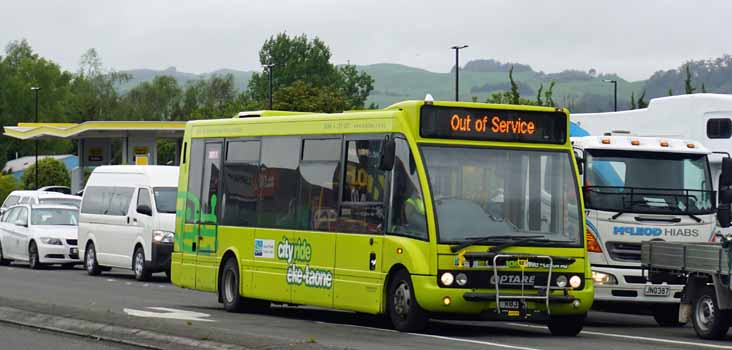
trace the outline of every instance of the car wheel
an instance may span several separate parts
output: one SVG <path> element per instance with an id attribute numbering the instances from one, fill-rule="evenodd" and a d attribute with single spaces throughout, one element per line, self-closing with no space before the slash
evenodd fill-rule
<path id="1" fill-rule="evenodd" d="M 6 260 L 4 257 L 2 245 L 0 242 L 0 266 L 6 266 L 10 264 L 10 260 Z"/>
<path id="2" fill-rule="evenodd" d="M 133 261 L 133 269 L 136 280 L 141 281 L 145 281 L 149 280 L 151 274 L 145 266 L 145 258 L 144 251 L 141 247 L 137 247 L 134 254 Z"/>
<path id="3" fill-rule="evenodd" d="M 90 242 L 86 247 L 85 256 L 84 262 L 85 268 L 88 274 L 93 276 L 101 274 L 101 269 L 98 263 L 94 244 Z"/>
<path id="4" fill-rule="evenodd" d="M 410 332 L 421 331 L 426 327 L 428 320 L 428 315 L 418 304 L 416 300 L 410 274 L 405 270 L 400 270 L 394 276 L 389 283 L 387 299 L 387 311 L 395 329 L 404 332 Z"/>
<path id="5" fill-rule="evenodd" d="M 38 249 L 35 242 L 31 242 L 29 246 L 28 256 L 29 258 L 29 267 L 32 269 L 37 270 L 42 268 L 44 264 L 41 264 L 39 256 Z"/>

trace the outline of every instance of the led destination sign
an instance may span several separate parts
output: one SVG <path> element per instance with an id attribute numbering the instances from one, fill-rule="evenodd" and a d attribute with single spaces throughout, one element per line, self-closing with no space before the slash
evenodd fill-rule
<path id="1" fill-rule="evenodd" d="M 549 143 L 562 144 L 566 142 L 567 123 L 566 116 L 563 112 L 548 112 L 488 109 L 452 107 L 426 105 L 421 108 L 420 119 L 420 136 L 428 138 L 464 139 L 469 140 Z"/>

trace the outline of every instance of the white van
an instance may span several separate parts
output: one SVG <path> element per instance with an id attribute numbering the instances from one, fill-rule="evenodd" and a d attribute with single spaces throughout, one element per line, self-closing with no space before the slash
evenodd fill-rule
<path id="1" fill-rule="evenodd" d="M 178 181 L 178 167 L 170 166 L 142 166 L 123 165 L 97 167 L 90 176 L 84 189 L 79 222 L 79 255 L 84 258 L 84 265 L 89 275 L 98 275 L 102 270 L 113 267 L 133 270 L 138 281 L 148 279 L 153 272 L 166 272 L 169 276 L 170 266 L 170 257 L 173 247 L 175 224 L 175 210 Z"/>

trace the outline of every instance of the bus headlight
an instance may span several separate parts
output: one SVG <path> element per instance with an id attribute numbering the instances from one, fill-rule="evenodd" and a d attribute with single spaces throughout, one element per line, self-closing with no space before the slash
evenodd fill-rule
<path id="1" fill-rule="evenodd" d="M 592 278 L 595 284 L 598 285 L 612 285 L 617 284 L 617 280 L 616 279 L 613 275 L 595 271 L 592 271 Z"/>
<path id="2" fill-rule="evenodd" d="M 454 278 L 453 274 L 449 272 L 446 272 L 441 275 L 440 279 L 443 285 L 448 286 L 452 285 L 453 281 L 454 283 Z"/>
<path id="3" fill-rule="evenodd" d="M 582 282 L 582 278 L 581 277 L 577 275 L 574 275 L 569 279 L 569 283 L 572 288 L 578 288 L 580 287 Z"/>
<path id="4" fill-rule="evenodd" d="M 466 274 L 464 273 L 458 273 L 455 278 L 456 283 L 460 286 L 464 286 L 467 284 L 468 280 L 468 278 Z"/>
<path id="5" fill-rule="evenodd" d="M 154 232 L 153 230 L 153 239 L 155 242 L 166 243 L 172 243 L 174 240 L 174 233 L 172 232 L 159 230 L 155 230 Z"/>
<path id="6" fill-rule="evenodd" d="M 567 286 L 567 277 L 563 275 L 559 275 L 556 279 L 556 281 L 555 282 L 558 287 L 563 288 Z"/>

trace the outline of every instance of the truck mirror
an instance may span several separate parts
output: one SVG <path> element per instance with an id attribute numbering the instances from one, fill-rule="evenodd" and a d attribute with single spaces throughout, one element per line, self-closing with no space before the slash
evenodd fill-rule
<path id="1" fill-rule="evenodd" d="M 395 142 L 393 138 L 386 136 L 382 144 L 381 154 L 379 166 L 380 170 L 388 171 L 392 170 L 394 165 L 395 159 Z"/>
<path id="2" fill-rule="evenodd" d="M 719 176 L 719 187 L 728 186 L 732 186 L 732 158 L 728 157 L 722 158 L 722 163 L 721 172 Z"/>
<path id="3" fill-rule="evenodd" d="M 717 209 L 717 217 L 719 224 L 720 227 L 725 228 L 732 226 L 731 222 L 732 220 L 732 214 L 730 210 L 730 205 L 728 204 L 720 204 Z"/>
<path id="4" fill-rule="evenodd" d="M 728 188 L 721 189 L 719 190 L 718 201 L 721 204 L 728 204 L 732 203 L 732 188 L 726 187 Z"/>
<path id="5" fill-rule="evenodd" d="M 152 216 L 152 210 L 149 205 L 140 204 L 142 205 L 138 205 L 136 211 L 138 212 L 136 213 L 142 214 L 148 216 Z"/>

